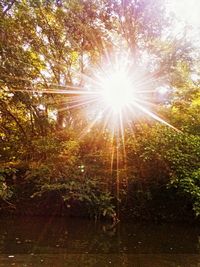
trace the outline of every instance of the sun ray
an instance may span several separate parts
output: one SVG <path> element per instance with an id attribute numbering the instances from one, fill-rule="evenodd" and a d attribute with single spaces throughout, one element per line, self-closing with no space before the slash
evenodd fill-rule
<path id="1" fill-rule="evenodd" d="M 84 106 L 92 103 L 96 101 L 96 99 L 92 99 L 85 101 L 75 104 L 71 105 L 70 101 L 68 106 L 67 104 L 67 107 L 65 108 L 61 108 L 57 110 L 62 111 L 69 109 L 72 109 Z"/>
<path id="2" fill-rule="evenodd" d="M 114 157 L 115 153 L 114 138 L 114 128 L 111 135 L 111 167 L 110 165 L 111 169 L 111 176 L 113 172 Z"/>
<path id="3" fill-rule="evenodd" d="M 135 102 L 142 104 L 148 107 L 150 107 L 150 106 L 154 108 L 155 108 L 159 105 L 156 103 L 154 103 L 150 101 L 143 99 L 135 98 Z M 130 106 L 129 104 L 129 107 L 133 105 L 133 102 Z"/>
<path id="4" fill-rule="evenodd" d="M 94 94 L 98 95 L 98 93 L 93 91 L 94 92 L 90 91 L 81 89 L 71 90 L 67 89 L 67 86 L 66 89 L 41 89 L 33 88 L 29 87 L 31 88 L 21 89 L 14 89 L 11 91 L 16 92 L 20 92 L 35 93 L 48 94 L 52 94 L 75 95 L 94 95 Z"/>
<path id="5" fill-rule="evenodd" d="M 152 118 L 158 121 L 159 122 L 160 122 L 171 128 L 176 131 L 181 132 L 181 131 L 169 123 L 163 119 L 159 117 L 159 116 L 154 113 L 150 111 L 144 107 L 140 105 L 136 102 L 135 103 L 134 101 L 133 106 L 135 106 L 140 110 L 144 112 L 144 113 L 148 115 Z"/>

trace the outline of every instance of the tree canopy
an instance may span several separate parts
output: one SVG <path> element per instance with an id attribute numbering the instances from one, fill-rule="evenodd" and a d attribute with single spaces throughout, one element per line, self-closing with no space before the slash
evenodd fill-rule
<path id="1" fill-rule="evenodd" d="M 25 204 L 27 198 L 27 211 L 32 204 L 41 206 L 40 199 L 45 199 L 52 194 L 60 199 L 61 206 L 69 209 L 82 204 L 86 213 L 96 217 L 109 216 L 115 219 L 116 213 L 126 214 L 130 211 L 130 216 L 146 218 L 152 214 L 163 219 L 167 217 L 164 207 L 172 213 L 172 218 L 177 213 L 169 206 L 179 202 L 180 214 L 185 217 L 187 213 L 199 216 L 200 208 L 199 183 L 200 179 L 200 133 L 199 48 L 191 34 L 192 29 L 187 25 L 177 32 L 178 19 L 169 11 L 167 1 L 155 0 L 90 0 L 54 0 L 34 0 L 21 1 L 9 0 L 0 2 L 0 186 L 1 209 L 20 209 L 19 203 Z M 111 77 L 110 68 L 119 71 L 121 62 L 125 68 L 128 64 L 128 74 L 139 98 L 133 101 L 134 108 L 126 112 L 115 113 L 103 105 L 99 90 Z M 116 88 L 126 86 L 118 81 L 114 83 L 114 95 L 119 93 Z"/>

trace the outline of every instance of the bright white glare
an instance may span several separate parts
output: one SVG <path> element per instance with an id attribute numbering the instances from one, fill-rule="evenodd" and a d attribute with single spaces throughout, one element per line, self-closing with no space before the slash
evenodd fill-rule
<path id="1" fill-rule="evenodd" d="M 92 118 L 89 127 L 90 130 L 99 120 L 102 120 L 104 129 L 107 127 L 113 131 L 111 132 L 119 132 L 123 139 L 124 135 L 124 128 L 131 123 L 132 120 L 139 120 L 139 116 L 142 115 L 144 119 L 147 116 L 176 130 L 174 127 L 154 113 L 149 107 L 153 105 L 151 101 L 152 96 L 155 92 L 155 88 L 151 87 L 158 83 L 157 78 L 146 76 L 142 69 L 137 68 L 136 70 L 127 53 L 110 58 L 109 59 L 108 63 L 95 70 L 93 79 L 85 77 L 85 81 L 88 81 L 87 92 L 91 92 L 88 96 L 92 102 L 88 107 L 88 111 Z M 168 92 L 168 87 L 164 85 L 159 93 L 164 94 Z"/>
<path id="2" fill-rule="evenodd" d="M 194 82 L 198 82 L 200 79 L 200 75 L 196 74 L 197 73 L 192 73 L 191 76 L 192 81 Z"/>
<path id="3" fill-rule="evenodd" d="M 164 95 L 169 91 L 169 88 L 165 86 L 162 86 L 157 89 L 159 94 Z"/>
<path id="4" fill-rule="evenodd" d="M 169 10 L 175 14 L 178 19 L 194 27 L 200 27 L 200 1 L 198 0 L 168 0 L 168 6 Z"/>
<path id="5" fill-rule="evenodd" d="M 39 110 L 41 111 L 45 111 L 45 106 L 43 104 L 39 104 L 38 107 Z"/>
<path id="6" fill-rule="evenodd" d="M 57 111 L 55 110 L 53 110 L 48 112 L 50 113 L 48 114 L 50 119 L 54 120 L 55 122 L 57 118 Z"/>
<path id="7" fill-rule="evenodd" d="M 133 86 L 126 72 L 122 70 L 123 71 L 117 71 L 112 73 L 107 77 L 102 80 L 102 89 L 101 94 L 106 105 L 111 108 L 113 112 L 118 113 L 128 105 L 134 98 Z"/>

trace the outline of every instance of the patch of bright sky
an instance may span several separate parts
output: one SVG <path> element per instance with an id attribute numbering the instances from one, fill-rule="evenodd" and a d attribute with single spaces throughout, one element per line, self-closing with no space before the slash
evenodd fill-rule
<path id="1" fill-rule="evenodd" d="M 54 120 L 55 122 L 57 118 L 57 110 L 53 110 L 49 111 L 49 115 L 48 113 L 50 119 Z"/>
<path id="2" fill-rule="evenodd" d="M 140 59 L 140 63 L 139 61 L 140 66 L 141 66 L 145 69 L 151 72 L 157 71 L 155 70 L 158 68 L 158 64 L 156 55 L 151 54 L 147 53 L 149 52 L 145 50 L 141 52 Z"/>
<path id="3" fill-rule="evenodd" d="M 178 21 L 173 23 L 171 31 L 172 35 L 176 36 L 177 38 L 180 34 L 180 37 L 184 33 L 187 28 L 187 35 L 189 39 L 193 41 L 193 45 L 197 47 L 200 47 L 200 1 L 198 0 L 166 0 L 167 4 L 166 6 L 167 8 L 167 12 L 170 14 L 176 15 L 175 16 L 177 20 Z"/>
<path id="4" fill-rule="evenodd" d="M 197 73 L 192 73 L 191 76 L 192 81 L 195 82 L 199 82 L 200 80 L 200 75 L 196 74 Z"/>
<path id="5" fill-rule="evenodd" d="M 37 108 L 41 111 L 44 111 L 45 109 L 45 105 L 41 104 L 39 104 Z"/>
<path id="6" fill-rule="evenodd" d="M 24 50 L 25 51 L 29 50 L 30 46 L 29 44 L 24 44 L 22 47 Z"/>
<path id="7" fill-rule="evenodd" d="M 197 28 L 200 27 L 200 1 L 198 0 L 167 0 L 167 4 L 169 11 L 175 14 L 178 19 L 182 22 L 192 26 L 193 28 Z"/>
<path id="8" fill-rule="evenodd" d="M 36 30 L 37 34 L 41 34 L 42 32 L 42 28 L 41 27 L 37 25 L 36 28 Z"/>
<path id="9" fill-rule="evenodd" d="M 44 69 L 40 71 L 42 75 L 46 78 L 51 78 L 51 74 L 50 70 L 46 69 Z"/>
<path id="10" fill-rule="evenodd" d="M 167 93 L 169 93 L 167 92 L 171 89 L 170 88 L 169 86 L 161 86 L 157 88 L 158 93 L 162 95 L 165 95 Z"/>
<path id="11" fill-rule="evenodd" d="M 184 37 L 191 44 L 194 49 L 190 52 L 190 55 L 193 60 L 194 64 L 198 64 L 200 44 L 200 0 L 166 0 L 166 6 L 168 15 L 174 15 L 175 19 L 170 27 L 164 34 L 162 39 L 167 40 L 171 38 L 175 38 L 176 40 L 180 39 Z M 200 77 L 198 72 L 195 68 L 191 74 L 191 80 L 194 82 L 198 82 Z"/>

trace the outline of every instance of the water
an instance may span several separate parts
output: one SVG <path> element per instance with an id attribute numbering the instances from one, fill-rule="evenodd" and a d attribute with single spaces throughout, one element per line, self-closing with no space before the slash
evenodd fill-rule
<path id="1" fill-rule="evenodd" d="M 117 266 L 150 267 L 200 267 L 200 235 L 199 228 L 186 225 L 166 225 L 146 224 L 120 223 L 115 227 L 105 223 L 98 223 L 96 224 L 92 221 L 78 219 L 50 218 L 44 218 L 35 217 L 31 218 L 0 219 L 0 267 L 15 266 L 19 267 L 32 266 L 38 267 L 39 266 L 58 267 L 67 266 L 71 267 L 86 266 Z"/>

